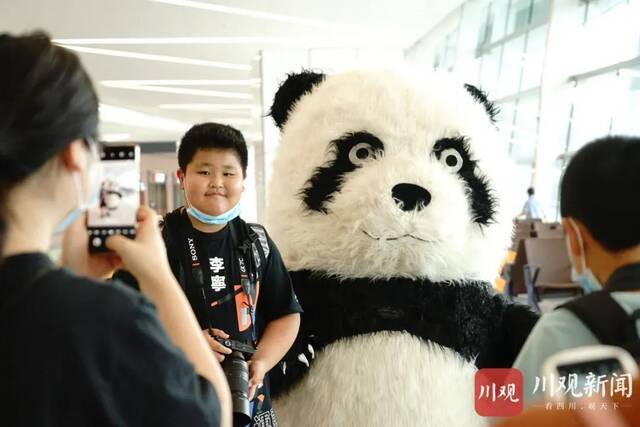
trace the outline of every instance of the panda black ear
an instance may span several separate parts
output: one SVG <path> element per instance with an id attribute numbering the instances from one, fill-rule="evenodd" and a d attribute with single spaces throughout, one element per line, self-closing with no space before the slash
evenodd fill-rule
<path id="1" fill-rule="evenodd" d="M 494 123 L 496 122 L 496 117 L 499 111 L 498 107 L 497 107 L 490 101 L 488 99 L 486 92 L 470 84 L 464 84 L 465 88 L 477 102 L 481 103 L 489 116 L 491 122 Z"/>
<path id="2" fill-rule="evenodd" d="M 286 79 L 280 86 L 275 95 L 273 104 L 269 113 L 273 118 L 277 126 L 281 129 L 287 120 L 290 112 L 296 102 L 306 94 L 311 92 L 315 86 L 325 79 L 325 74 L 317 73 L 307 70 L 301 72 L 288 74 Z"/>

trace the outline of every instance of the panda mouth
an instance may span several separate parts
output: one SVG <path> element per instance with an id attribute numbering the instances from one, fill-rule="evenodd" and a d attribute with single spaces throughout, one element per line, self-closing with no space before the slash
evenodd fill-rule
<path id="1" fill-rule="evenodd" d="M 415 236 L 411 234 L 405 234 L 405 235 L 382 239 L 381 237 L 375 237 L 369 233 L 365 230 L 362 230 L 365 235 L 374 240 L 381 241 L 379 240 L 391 241 L 398 240 L 406 237 L 410 238 L 427 243 L 435 243 L 434 241 L 430 240 L 423 239 L 419 237 Z"/>

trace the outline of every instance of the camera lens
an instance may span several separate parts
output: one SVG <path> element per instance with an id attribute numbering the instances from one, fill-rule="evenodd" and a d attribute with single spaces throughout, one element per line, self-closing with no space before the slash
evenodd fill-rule
<path id="1" fill-rule="evenodd" d="M 226 356 L 223 366 L 229 385 L 232 397 L 233 414 L 234 422 L 234 426 L 245 426 L 251 422 L 250 402 L 248 398 L 249 376 L 248 365 L 242 353 L 238 351 L 233 351 L 230 355 Z"/>

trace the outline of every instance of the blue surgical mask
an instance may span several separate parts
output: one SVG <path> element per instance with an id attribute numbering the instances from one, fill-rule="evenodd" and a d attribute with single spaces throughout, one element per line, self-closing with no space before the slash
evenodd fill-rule
<path id="1" fill-rule="evenodd" d="M 571 276 L 572 280 L 581 286 L 585 294 L 588 294 L 603 289 L 602 285 L 595 276 L 590 268 L 586 264 L 586 257 L 584 251 L 583 239 L 579 230 L 573 219 L 569 218 L 568 221 L 576 234 L 578 240 L 580 251 L 581 269 L 581 273 L 577 273 L 576 269 L 572 266 Z M 569 248 L 568 236 L 567 238 L 567 245 Z M 571 254 L 570 249 L 568 254 Z"/>
<path id="2" fill-rule="evenodd" d="M 71 224 L 77 220 L 82 213 L 97 205 L 102 177 L 102 165 L 99 163 L 92 167 L 91 174 L 92 172 L 91 191 L 88 200 L 83 200 L 83 194 L 78 173 L 77 172 L 73 174 L 73 179 L 76 196 L 76 206 L 69 212 L 66 215 L 55 227 L 53 233 L 57 235 L 63 233 Z"/>
<path id="3" fill-rule="evenodd" d="M 209 215 L 205 213 L 200 211 L 192 206 L 187 207 L 186 212 L 194 218 L 203 223 L 213 225 L 218 225 L 225 224 L 239 216 L 240 212 L 240 202 L 233 207 L 233 208 L 226 212 L 222 214 L 218 215 Z"/>
<path id="4" fill-rule="evenodd" d="M 201 211 L 196 208 L 191 204 L 186 196 L 186 190 L 185 192 L 185 198 L 188 205 L 186 209 L 187 213 L 194 218 L 199 221 L 206 224 L 213 225 L 220 225 L 225 224 L 234 219 L 240 215 L 240 201 L 230 210 L 219 215 L 210 215 L 205 213 Z"/>

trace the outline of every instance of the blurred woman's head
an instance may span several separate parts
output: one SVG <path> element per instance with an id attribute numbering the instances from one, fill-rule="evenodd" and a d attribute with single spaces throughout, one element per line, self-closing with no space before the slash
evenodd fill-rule
<path id="1" fill-rule="evenodd" d="M 6 223 L 26 206 L 16 206 L 14 197 L 32 196 L 34 200 L 50 200 L 50 209 L 40 213 L 43 221 L 55 224 L 79 203 L 79 193 L 87 193 L 90 185 L 89 171 L 95 147 L 90 147 L 97 132 L 98 118 L 98 99 L 89 77 L 75 54 L 61 47 L 52 44 L 48 36 L 40 32 L 20 36 L 0 34 L 0 118 L 0 210 L 0 245 Z"/>

